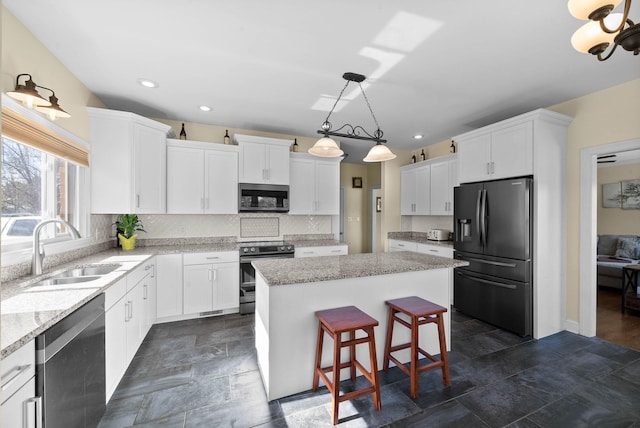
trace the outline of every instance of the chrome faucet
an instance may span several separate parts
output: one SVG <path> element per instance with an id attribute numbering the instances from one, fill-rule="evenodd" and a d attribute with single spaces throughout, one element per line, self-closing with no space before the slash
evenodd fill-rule
<path id="1" fill-rule="evenodd" d="M 44 246 L 40 249 L 40 234 L 41 230 L 45 225 L 53 223 L 59 223 L 67 227 L 70 236 L 74 239 L 78 239 L 82 238 L 76 228 L 66 221 L 61 219 L 46 219 L 37 224 L 34 230 L 33 235 L 32 269 L 32 275 L 38 275 L 42 274 L 43 266 L 43 260 L 45 255 Z"/>

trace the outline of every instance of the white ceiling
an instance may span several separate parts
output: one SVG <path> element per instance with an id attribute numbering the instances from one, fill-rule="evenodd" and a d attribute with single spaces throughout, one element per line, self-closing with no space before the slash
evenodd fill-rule
<path id="1" fill-rule="evenodd" d="M 415 149 L 530 110 L 546 107 L 640 77 L 640 57 L 620 49 L 607 62 L 598 62 L 594 57 L 576 52 L 569 43 L 572 33 L 584 23 L 570 16 L 565 0 L 467 0 L 445 1 L 332 0 L 316 1 L 284 0 L 184 0 L 116 0 L 101 2 L 81 0 L 37 1 L 3 0 L 4 5 L 109 108 L 130 111 L 150 117 L 314 137 L 345 82 L 341 76 L 348 71 L 367 75 L 365 91 L 390 148 Z M 345 123 L 363 125 L 370 133 L 376 128 L 359 91 L 330 117 L 335 129 Z M 363 157 L 353 147 L 367 151 L 372 143 L 342 140 L 351 162 Z M 136 79 L 149 78 L 160 84 L 155 90 L 141 87 Z M 640 20 L 640 0 L 631 6 L 631 19 Z M 201 112 L 199 105 L 210 105 L 212 112 Z M 411 138 L 417 132 L 424 135 L 423 141 Z M 345 96 L 358 87 L 350 84 Z M 64 109 L 64 94 L 59 93 L 60 101 Z"/>

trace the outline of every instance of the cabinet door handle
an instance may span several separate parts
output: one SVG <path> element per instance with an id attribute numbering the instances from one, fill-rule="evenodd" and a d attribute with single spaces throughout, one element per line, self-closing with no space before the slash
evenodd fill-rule
<path id="1" fill-rule="evenodd" d="M 486 164 L 486 172 L 488 176 L 490 173 L 490 164 L 488 161 Z"/>
<path id="2" fill-rule="evenodd" d="M 207 260 L 215 260 L 221 258 L 218 256 L 209 256 L 211 257 L 206 257 Z"/>
<path id="3" fill-rule="evenodd" d="M 343 251 L 339 249 L 335 249 L 337 250 L 333 250 L 330 252 L 335 253 L 339 253 Z"/>
<path id="4" fill-rule="evenodd" d="M 127 301 L 125 304 L 125 322 L 128 322 L 129 320 L 129 304 Z"/>
<path id="5" fill-rule="evenodd" d="M 8 373 L 17 372 L 12 377 L 2 384 L 1 389 L 3 391 L 9 387 L 13 382 L 19 378 L 19 377 L 23 372 L 31 367 L 31 365 L 19 365 L 15 367 Z"/>
<path id="6" fill-rule="evenodd" d="M 35 428 L 41 428 L 42 424 L 42 396 L 37 396 L 29 398 L 23 402 L 23 406 L 24 421 L 26 422 L 31 418 L 27 418 L 28 410 L 27 406 L 32 403 L 36 404 L 35 405 Z"/>
<path id="7" fill-rule="evenodd" d="M 213 279 L 212 271 L 210 268 L 208 271 L 208 281 L 212 281 Z"/>
<path id="8" fill-rule="evenodd" d="M 492 160 L 491 165 L 491 172 L 492 174 L 495 173 L 495 164 Z"/>
<path id="9" fill-rule="evenodd" d="M 136 207 L 139 208 L 140 206 L 140 195 L 138 194 L 136 194 Z"/>
<path id="10" fill-rule="evenodd" d="M 213 269 L 213 281 L 217 281 L 217 269 Z"/>
<path id="11" fill-rule="evenodd" d="M 143 299 L 146 300 L 148 299 L 148 286 L 147 284 L 143 284 Z"/>

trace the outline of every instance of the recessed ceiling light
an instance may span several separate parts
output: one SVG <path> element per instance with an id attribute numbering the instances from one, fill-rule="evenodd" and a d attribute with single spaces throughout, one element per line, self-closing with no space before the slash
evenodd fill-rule
<path id="1" fill-rule="evenodd" d="M 423 137 L 423 135 L 421 134 L 417 134 L 412 137 L 417 140 L 424 138 Z"/>
<path id="2" fill-rule="evenodd" d="M 136 80 L 138 81 L 138 83 L 143 86 L 149 88 L 155 88 L 159 87 L 159 85 L 153 81 L 148 79 L 140 78 Z"/>
<path id="3" fill-rule="evenodd" d="M 199 107 L 200 109 L 201 110 L 206 112 L 211 111 L 211 108 L 207 106 L 203 105 Z"/>

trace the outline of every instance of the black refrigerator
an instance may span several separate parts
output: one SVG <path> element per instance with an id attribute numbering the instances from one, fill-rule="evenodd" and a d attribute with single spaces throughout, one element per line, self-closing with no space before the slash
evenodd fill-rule
<path id="1" fill-rule="evenodd" d="M 454 275 L 454 307 L 460 312 L 523 336 L 531 336 L 533 332 L 532 245 L 533 177 L 521 177 L 492 181 L 464 184 L 454 189 L 454 240 L 455 258 L 470 262 L 469 266 L 456 268 Z"/>

